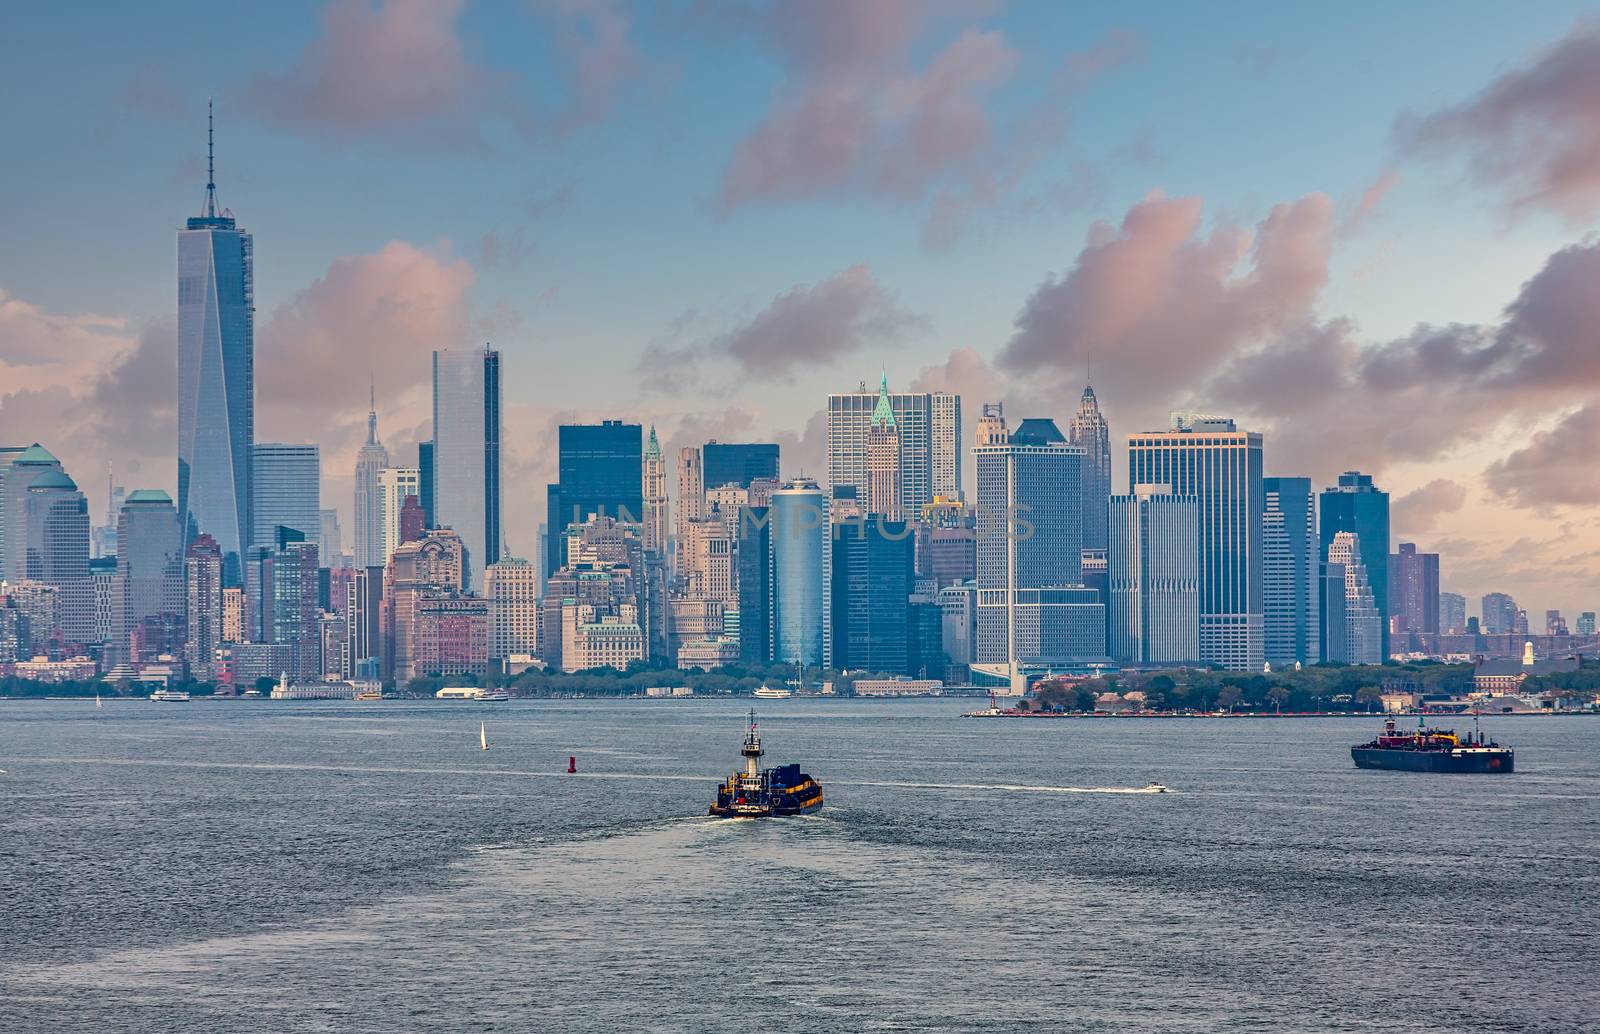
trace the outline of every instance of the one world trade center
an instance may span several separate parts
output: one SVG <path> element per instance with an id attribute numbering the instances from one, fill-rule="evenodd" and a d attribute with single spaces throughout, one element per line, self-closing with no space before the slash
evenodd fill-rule
<path id="1" fill-rule="evenodd" d="M 216 208 L 210 113 L 208 109 L 208 177 L 203 214 L 189 219 L 178 235 L 178 504 L 186 541 L 203 532 L 214 537 L 224 555 L 224 585 L 241 585 L 244 553 L 251 530 L 251 460 L 254 430 L 252 237 L 237 226 L 231 210 Z"/>

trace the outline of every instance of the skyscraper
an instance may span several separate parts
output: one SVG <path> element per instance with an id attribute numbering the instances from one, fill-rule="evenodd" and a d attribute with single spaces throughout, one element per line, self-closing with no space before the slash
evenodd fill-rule
<path id="1" fill-rule="evenodd" d="M 435 526 L 435 465 L 434 461 L 435 443 L 430 440 L 418 443 L 419 503 L 424 513 L 424 525 L 431 528 Z"/>
<path id="2" fill-rule="evenodd" d="M 773 556 L 773 584 L 776 662 L 814 667 L 824 663 L 824 587 L 827 520 L 823 493 L 814 480 L 796 477 L 772 495 L 771 539 Z"/>
<path id="3" fill-rule="evenodd" d="M 388 452 L 378 437 L 374 392 L 369 410 L 367 439 L 359 451 L 355 471 L 354 508 L 354 541 L 355 563 L 358 568 L 383 565 L 387 558 L 383 551 L 383 535 L 378 496 L 379 490 L 379 471 L 389 466 Z"/>
<path id="4" fill-rule="evenodd" d="M 1444 634 L 1458 635 L 1466 632 L 1466 600 L 1463 595 L 1449 592 L 1440 592 L 1439 599 L 1440 632 Z M 1582 619 L 1580 618 L 1580 630 L 1582 626 Z"/>
<path id="5" fill-rule="evenodd" d="M 483 567 L 499 558 L 501 517 L 501 383 L 500 354 L 486 346 L 482 349 L 434 351 L 433 358 L 433 414 L 434 524 L 456 530 L 466 551 L 464 573 L 466 586 L 474 592 L 481 588 Z"/>
<path id="6" fill-rule="evenodd" d="M 190 218 L 178 233 L 178 514 L 186 539 L 202 532 L 213 535 L 223 555 L 225 583 L 238 584 L 252 531 L 252 448 L 254 443 L 253 244 L 251 235 L 239 228 L 230 209 L 217 209 L 210 114 L 208 106 L 208 182 L 201 216 Z"/>
<path id="7" fill-rule="evenodd" d="M 901 504 L 903 512 L 915 518 L 936 494 L 954 499 L 959 493 L 960 451 L 954 447 L 960 420 L 959 396 L 946 393 L 888 393 L 888 404 L 900 437 Z M 827 461 L 829 486 L 854 486 L 863 500 L 867 493 L 867 442 L 882 391 L 868 391 L 864 382 L 856 392 L 830 394 L 828 398 Z"/>
<path id="8" fill-rule="evenodd" d="M 488 604 L 488 655 L 491 670 L 497 670 L 513 655 L 532 655 L 537 652 L 540 615 L 539 595 L 543 582 L 542 573 L 525 558 L 503 557 L 485 569 L 485 594 Z"/>
<path id="9" fill-rule="evenodd" d="M 1402 542 L 1389 558 L 1388 581 L 1388 597 L 1397 629 L 1403 632 L 1437 634 L 1440 630 L 1439 593 L 1439 553 L 1418 553 L 1414 543 Z"/>
<path id="10" fill-rule="evenodd" d="M 737 536 L 738 590 L 740 659 L 747 667 L 771 664 L 775 654 L 773 614 L 775 606 L 773 587 L 773 540 L 769 507 L 747 506 L 741 510 L 741 520 Z"/>
<path id="11" fill-rule="evenodd" d="M 1375 601 L 1379 617 L 1381 644 L 1380 659 L 1389 656 L 1388 621 L 1390 615 L 1388 562 L 1390 547 L 1389 495 L 1376 488 L 1371 477 L 1358 471 L 1346 471 L 1339 476 L 1337 485 L 1323 489 L 1320 500 L 1320 545 L 1325 558 L 1335 535 L 1341 531 L 1349 531 L 1357 536 L 1361 552 L 1361 558 Z"/>
<path id="12" fill-rule="evenodd" d="M 319 562 L 322 567 L 337 568 L 344 566 L 345 556 L 343 551 L 342 532 L 337 508 L 324 507 L 319 512 L 320 519 L 319 548 Z"/>
<path id="13" fill-rule="evenodd" d="M 1263 477 L 1263 539 L 1264 645 L 1265 661 L 1278 668 L 1316 663 L 1321 658 L 1318 578 L 1320 553 L 1317 537 L 1315 499 L 1310 478 L 1304 477 Z"/>
<path id="14" fill-rule="evenodd" d="M 222 619 L 222 555 L 214 539 L 205 533 L 190 542 L 186 556 L 186 628 L 184 657 L 191 678 L 208 683 L 215 679 L 215 650 L 223 642 Z"/>
<path id="15" fill-rule="evenodd" d="M 885 373 L 881 382 L 877 403 L 870 420 L 865 445 L 866 452 L 864 510 L 868 515 L 880 515 L 892 522 L 902 520 L 901 437 L 893 414 Z"/>
<path id="16" fill-rule="evenodd" d="M 1576 625 L 1576 631 L 1577 635 L 1590 636 L 1596 634 L 1596 613 L 1592 611 L 1584 611 L 1579 614 Z"/>
<path id="17" fill-rule="evenodd" d="M 643 453 L 641 425 L 610 419 L 594 425 L 561 425 L 558 431 L 558 482 L 549 486 L 547 575 L 559 568 L 565 560 L 563 545 L 568 525 L 584 522 L 591 515 L 601 515 L 627 523 L 639 524 L 643 516 Z"/>
<path id="18" fill-rule="evenodd" d="M 833 526 L 831 585 L 832 667 L 904 674 L 910 673 L 909 601 L 913 584 L 913 534 L 908 524 L 873 513 L 858 521 Z"/>
<path id="19" fill-rule="evenodd" d="M 664 557 L 667 541 L 667 516 L 668 504 L 664 463 L 654 424 L 652 424 L 644 451 L 642 475 L 642 495 L 644 526 L 643 542 L 645 550 Z"/>
<path id="20" fill-rule="evenodd" d="M 121 616 L 116 655 L 126 656 L 130 635 L 146 622 L 159 626 L 181 626 L 185 605 L 183 588 L 184 562 L 183 536 L 178 513 L 169 495 L 161 490 L 141 489 L 128 493 L 119 517 L 118 536 L 118 578 L 121 588 Z"/>
<path id="21" fill-rule="evenodd" d="M 1381 619 L 1376 604 L 1358 535 L 1347 531 L 1335 532 L 1328 548 L 1328 568 L 1342 568 L 1344 576 L 1344 637 L 1342 642 L 1336 639 L 1327 644 L 1326 659 L 1352 664 L 1369 665 L 1381 664 L 1383 660 Z"/>
<path id="22" fill-rule="evenodd" d="M 316 545 L 320 543 L 321 526 L 319 446 L 313 445 L 259 443 L 252 447 L 252 476 L 254 489 L 252 509 L 254 525 L 249 545 L 272 545 L 275 541 L 277 527 L 289 527 L 302 534 L 305 541 Z"/>
<path id="23" fill-rule="evenodd" d="M 1484 595 L 1481 600 L 1482 627 L 1484 634 L 1506 634 L 1515 632 L 1517 615 L 1519 610 L 1516 600 L 1507 594 L 1495 592 Z"/>
<path id="24" fill-rule="evenodd" d="M 1194 663 L 1199 657 L 1199 512 L 1195 498 L 1173 495 L 1168 485 L 1135 485 L 1131 494 L 1111 496 L 1108 506 L 1108 593 L 1110 600 L 1110 655 L 1118 662 L 1146 665 Z"/>
<path id="25" fill-rule="evenodd" d="M 1107 548 L 1107 502 L 1111 493 L 1111 455 L 1108 423 L 1100 411 L 1093 387 L 1085 385 L 1077 410 L 1069 424 L 1068 436 L 1070 443 L 1084 449 L 1085 455 L 1082 485 L 1083 515 L 1083 549 L 1088 550 L 1103 550 Z"/>
<path id="26" fill-rule="evenodd" d="M 1101 659 L 1105 650 L 1105 610 L 1095 590 L 1082 585 L 1082 507 L 1080 493 L 1084 449 L 1070 444 L 1049 419 L 1027 419 L 1009 431 L 1000 404 L 986 405 L 977 429 L 973 451 L 977 480 L 977 664 L 1007 665 L 1013 693 L 1024 691 L 1020 665 L 1055 665 Z"/>
<path id="27" fill-rule="evenodd" d="M 9 452 L 0 493 L 0 526 L 4 532 L 4 540 L 0 544 L 0 580 L 18 581 L 28 577 L 27 546 L 29 534 L 27 508 L 30 489 L 35 480 L 48 473 L 64 473 L 60 462 L 37 442 L 28 448 Z"/>
<path id="28" fill-rule="evenodd" d="M 1170 430 L 1129 436 L 1129 484 L 1168 484 L 1175 494 L 1196 496 L 1200 512 L 1200 660 L 1232 670 L 1260 671 L 1264 660 L 1264 644 L 1262 435 L 1239 430 L 1232 419 L 1177 415 Z"/>
<path id="29" fill-rule="evenodd" d="M 417 468 L 387 467 L 377 472 L 375 497 L 378 531 L 376 550 L 379 561 L 375 566 L 384 566 L 391 555 L 406 539 L 402 536 L 400 524 L 401 511 L 407 496 L 420 496 L 420 473 Z"/>
<path id="30" fill-rule="evenodd" d="M 779 446 L 774 443 L 721 443 L 713 440 L 706 443 L 700 451 L 703 465 L 703 485 L 706 490 L 732 484 L 747 490 L 752 482 L 759 479 L 776 479 L 779 475 Z"/>
<path id="31" fill-rule="evenodd" d="M 684 447 L 679 450 L 677 458 L 677 504 L 673 520 L 675 547 L 677 562 L 677 573 L 682 576 L 685 557 L 684 551 L 689 521 L 703 516 L 705 491 L 702 450 L 691 447 Z M 551 567 L 559 566 L 559 562 L 552 562 Z"/>

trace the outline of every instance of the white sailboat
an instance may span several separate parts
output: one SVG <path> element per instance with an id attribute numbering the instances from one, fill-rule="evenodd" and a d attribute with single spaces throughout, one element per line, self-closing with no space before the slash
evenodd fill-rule
<path id="1" fill-rule="evenodd" d="M 481 722 L 480 723 L 480 739 L 481 749 L 485 750 L 489 749 L 489 744 L 486 733 L 486 724 Z"/>
<path id="2" fill-rule="evenodd" d="M 100 695 L 97 689 L 95 700 L 95 702 L 97 709 L 103 708 L 103 703 Z"/>

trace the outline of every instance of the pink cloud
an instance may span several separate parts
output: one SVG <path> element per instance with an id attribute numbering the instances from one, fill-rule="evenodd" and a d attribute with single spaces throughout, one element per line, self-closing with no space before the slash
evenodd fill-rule
<path id="1" fill-rule="evenodd" d="M 1392 503 L 1393 525 L 1397 536 L 1405 536 L 1432 529 L 1442 516 L 1460 511 L 1466 503 L 1468 489 L 1459 482 L 1445 478 L 1436 478 L 1396 499 Z"/>
<path id="2" fill-rule="evenodd" d="M 1471 178 L 1505 192 L 1507 204 L 1514 213 L 1533 208 L 1550 209 L 1574 223 L 1585 222 L 1600 211 L 1600 19 L 1585 18 L 1549 47 L 1519 67 L 1497 78 L 1471 99 L 1423 116 L 1405 115 L 1396 122 L 1395 135 L 1401 148 L 1412 155 L 1463 156 Z"/>

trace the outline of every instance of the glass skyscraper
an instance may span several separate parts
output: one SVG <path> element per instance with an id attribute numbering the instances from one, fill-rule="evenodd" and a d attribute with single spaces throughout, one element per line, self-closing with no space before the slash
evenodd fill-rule
<path id="1" fill-rule="evenodd" d="M 468 350 L 438 350 L 433 353 L 433 524 L 456 530 L 467 552 L 464 583 L 474 592 L 481 590 L 484 567 L 500 558 L 501 407 L 500 354 L 488 347 Z"/>
<path id="2" fill-rule="evenodd" d="M 1195 498 L 1173 495 L 1168 485 L 1135 485 L 1131 494 L 1110 497 L 1108 505 L 1108 593 L 1110 601 L 1110 657 L 1119 662 L 1137 664 L 1192 664 L 1199 657 L 1198 508 Z"/>
<path id="3" fill-rule="evenodd" d="M 777 479 L 779 470 L 779 446 L 775 443 L 720 443 L 713 440 L 705 444 L 702 450 L 703 485 L 708 489 L 733 484 L 748 490 L 752 481 L 760 478 Z"/>
<path id="4" fill-rule="evenodd" d="M 276 527 L 289 527 L 303 534 L 305 542 L 320 543 L 321 528 L 319 447 L 315 445 L 262 443 L 252 448 L 252 477 L 254 488 L 252 507 L 253 531 L 250 541 L 251 546 L 271 546 L 276 540 Z"/>
<path id="5" fill-rule="evenodd" d="M 871 514 L 862 519 L 833 525 L 831 550 L 832 668 L 910 674 L 910 631 L 908 624 L 914 569 L 914 539 L 909 523 Z"/>
<path id="6" fill-rule="evenodd" d="M 565 564 L 564 535 L 569 524 L 582 522 L 595 513 L 627 523 L 641 523 L 644 518 L 643 491 L 643 431 L 640 425 L 613 420 L 591 425 L 560 425 L 558 432 L 558 482 L 547 486 L 547 576 Z"/>
<path id="7" fill-rule="evenodd" d="M 254 442 L 253 259 L 251 235 L 239 228 L 230 210 L 217 208 L 210 161 L 203 214 L 189 219 L 178 235 L 178 513 L 186 540 L 201 532 L 212 535 L 222 552 L 225 585 L 240 584 L 243 556 L 252 532 L 251 450 Z"/>
<path id="8" fill-rule="evenodd" d="M 824 565 L 826 549 L 827 519 L 823 493 L 814 480 L 797 478 L 772 494 L 770 510 L 773 522 L 770 531 L 773 556 L 773 597 L 776 604 L 774 617 L 776 662 L 814 667 L 824 663 Z"/>
<path id="9" fill-rule="evenodd" d="M 1264 510 L 1263 517 L 1264 656 L 1267 662 L 1278 668 L 1316 663 L 1321 657 L 1319 607 L 1321 594 L 1318 588 L 1320 555 L 1316 527 L 1315 497 L 1309 477 L 1267 477 L 1263 479 Z"/>
<path id="10" fill-rule="evenodd" d="M 1391 547 L 1388 493 L 1377 489 L 1370 475 L 1348 470 L 1339 476 L 1337 485 L 1324 489 L 1320 499 L 1320 548 L 1323 561 L 1329 561 L 1328 550 L 1338 532 L 1353 532 L 1358 538 L 1359 554 L 1378 611 L 1381 646 L 1380 661 L 1389 656 L 1388 620 L 1391 612 L 1389 597 L 1388 561 Z"/>
<path id="11" fill-rule="evenodd" d="M 1169 431 L 1139 433 L 1129 437 L 1129 484 L 1167 484 L 1176 495 L 1196 496 L 1199 508 L 1200 576 L 1200 660 L 1234 671 L 1260 671 L 1264 662 L 1262 435 L 1239 430 L 1232 419 L 1178 415 Z"/>

